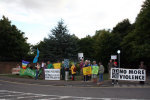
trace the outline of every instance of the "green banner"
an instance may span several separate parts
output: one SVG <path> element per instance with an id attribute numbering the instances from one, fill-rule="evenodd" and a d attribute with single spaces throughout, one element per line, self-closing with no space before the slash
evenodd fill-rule
<path id="1" fill-rule="evenodd" d="M 92 66 L 92 74 L 98 74 L 99 68 L 99 66 Z"/>
<path id="2" fill-rule="evenodd" d="M 20 76 L 30 76 L 34 78 L 36 75 L 36 71 L 34 70 L 29 69 L 31 68 L 23 69 L 21 67 L 20 72 Z M 39 74 L 39 76 L 42 71 L 40 69 Z"/>

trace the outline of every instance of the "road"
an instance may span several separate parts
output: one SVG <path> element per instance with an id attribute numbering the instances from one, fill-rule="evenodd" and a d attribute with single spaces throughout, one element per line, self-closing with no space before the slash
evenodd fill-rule
<path id="1" fill-rule="evenodd" d="M 130 88 L 124 87 L 126 88 L 114 87 L 80 87 L 62 86 L 57 86 L 43 85 L 33 84 L 21 83 L 4 81 L 0 81 L 0 100 L 22 100 L 61 100 L 59 99 L 64 100 L 130 100 L 128 99 L 137 100 L 150 100 L 150 89 L 149 87 L 139 88 Z"/>

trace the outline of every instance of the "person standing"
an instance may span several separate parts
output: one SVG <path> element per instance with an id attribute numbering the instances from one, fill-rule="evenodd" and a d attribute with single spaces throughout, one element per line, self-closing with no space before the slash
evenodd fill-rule
<path id="1" fill-rule="evenodd" d="M 74 64 L 74 62 L 71 67 L 72 80 L 74 81 L 75 79 L 76 72 L 76 68 Z"/>
<path id="2" fill-rule="evenodd" d="M 41 64 L 37 63 L 36 68 L 36 73 L 35 80 L 38 80 L 39 73 L 40 69 L 40 65 Z"/>
<path id="3" fill-rule="evenodd" d="M 91 61 L 89 59 L 88 62 L 88 66 L 92 67 Z M 91 78 L 91 74 L 88 75 L 88 79 L 90 82 Z"/>
<path id="4" fill-rule="evenodd" d="M 42 62 L 41 66 L 42 70 L 42 78 L 45 79 L 45 75 L 46 63 Z"/>
<path id="5" fill-rule="evenodd" d="M 62 61 L 61 68 L 61 74 L 62 80 L 65 80 L 65 72 L 64 61 Z"/>
<path id="6" fill-rule="evenodd" d="M 97 66 L 96 61 L 93 61 L 93 65 L 91 66 L 92 68 L 92 79 L 95 84 L 97 81 L 97 74 L 95 72 L 96 67 L 98 71 L 98 64 Z"/>
<path id="7" fill-rule="evenodd" d="M 139 67 L 139 69 L 145 69 L 146 71 L 146 66 L 145 66 L 143 61 L 141 61 Z M 146 83 L 144 81 L 140 81 L 140 84 L 143 85 Z"/>
<path id="8" fill-rule="evenodd" d="M 88 67 L 88 60 L 85 60 L 84 67 L 82 68 L 87 67 Z M 88 75 L 84 75 L 84 81 L 88 81 Z"/>
<path id="9" fill-rule="evenodd" d="M 112 85 L 117 84 L 118 84 L 118 80 L 116 80 L 112 79 Z M 118 62 L 114 62 L 113 66 L 111 67 L 114 68 L 118 68 L 117 63 Z"/>
<path id="10" fill-rule="evenodd" d="M 53 64 L 49 61 L 46 63 L 48 64 L 47 67 L 49 69 L 54 69 Z"/>
<path id="11" fill-rule="evenodd" d="M 112 66 L 113 68 L 113 63 L 112 59 L 111 59 L 108 64 L 107 66 L 109 74 L 109 78 L 110 77 L 111 71 Z"/>
<path id="12" fill-rule="evenodd" d="M 103 80 L 104 67 L 100 61 L 99 63 L 99 85 L 102 84 Z"/>

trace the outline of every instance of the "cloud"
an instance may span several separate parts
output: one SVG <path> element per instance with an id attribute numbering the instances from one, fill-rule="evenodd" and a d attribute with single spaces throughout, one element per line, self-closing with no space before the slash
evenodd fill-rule
<path id="1" fill-rule="evenodd" d="M 89 34 L 93 36 L 96 30 L 104 29 L 111 29 L 119 22 L 126 18 L 130 18 L 129 19 L 132 23 L 134 22 L 136 17 L 140 10 L 141 6 L 145 0 L 1 0 L 0 3 L 0 16 L 4 15 L 6 16 L 23 31 L 25 32 L 27 37 L 29 38 L 29 42 L 34 43 L 35 43 L 47 36 L 47 33 L 49 33 L 49 30 L 53 28 L 61 18 L 64 19 L 65 23 L 70 31 L 70 33 L 74 33 L 75 34 L 79 37 L 84 37 Z M 41 37 L 37 37 L 36 41 L 32 41 L 35 37 L 35 35 Z M 40 26 L 42 30 L 40 30 L 39 26 Z M 34 26 L 36 23 L 36 28 Z M 37 31 L 35 31 L 35 29 L 37 29 Z M 34 27 L 34 30 L 31 28 L 33 28 Z M 29 25 L 24 25 L 27 24 Z M 29 26 L 31 27 L 26 27 Z"/>

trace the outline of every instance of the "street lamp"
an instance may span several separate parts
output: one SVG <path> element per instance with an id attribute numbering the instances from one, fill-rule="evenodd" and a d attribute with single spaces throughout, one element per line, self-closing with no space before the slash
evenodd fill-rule
<path id="1" fill-rule="evenodd" d="M 120 55 L 121 51 L 119 50 L 117 50 L 118 56 L 118 63 L 120 69 Z"/>

